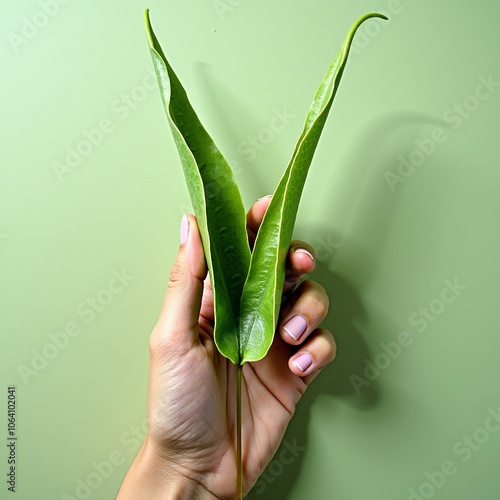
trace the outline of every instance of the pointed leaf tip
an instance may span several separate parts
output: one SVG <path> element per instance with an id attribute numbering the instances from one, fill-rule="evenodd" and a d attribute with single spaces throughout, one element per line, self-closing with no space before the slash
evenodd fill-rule
<path id="1" fill-rule="evenodd" d="M 243 291 L 241 302 L 240 333 L 240 351 L 241 363 L 257 361 L 264 357 L 272 343 L 278 319 L 285 273 L 285 263 L 302 191 L 312 159 L 343 74 L 352 42 L 357 29 L 366 20 L 375 17 L 387 19 L 384 15 L 377 13 L 369 13 L 358 19 L 351 27 L 337 55 L 329 67 L 326 75 L 316 93 L 301 134 L 298 140 L 287 168 L 276 189 L 257 235 L 250 263 L 250 267 Z"/>
<path id="2" fill-rule="evenodd" d="M 215 314 L 214 337 L 218 350 L 235 364 L 239 363 L 239 346 L 238 325 L 240 301 L 245 278 L 249 268 L 250 254 L 246 230 L 246 220 L 244 206 L 231 168 L 203 126 L 193 108 L 181 83 L 164 54 L 151 26 L 147 9 L 145 15 L 146 28 L 152 58 L 160 89 L 160 93 L 174 140 L 179 153 L 192 203 L 195 211 L 211 280 Z M 224 221 L 224 232 L 219 232 L 221 221 Z"/>

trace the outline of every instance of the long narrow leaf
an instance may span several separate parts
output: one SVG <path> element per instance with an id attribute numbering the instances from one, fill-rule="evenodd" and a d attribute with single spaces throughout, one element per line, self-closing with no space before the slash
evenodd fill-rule
<path id="1" fill-rule="evenodd" d="M 211 279 L 215 312 L 215 326 L 214 337 L 218 350 L 235 364 L 239 363 L 238 325 L 240 301 L 243 287 L 249 269 L 250 253 L 245 226 L 245 212 L 240 193 L 236 184 L 233 173 L 227 162 L 201 123 L 191 105 L 184 89 L 165 56 L 151 27 L 148 10 L 145 14 L 146 30 L 151 54 L 169 124 L 178 150 L 201 235 Z"/>
<path id="2" fill-rule="evenodd" d="M 272 343 L 278 317 L 285 272 L 285 262 L 291 239 L 301 195 L 308 171 L 317 145 L 340 82 L 354 35 L 357 29 L 365 20 L 375 17 L 387 19 L 383 14 L 371 13 L 362 17 L 352 26 L 339 52 L 330 66 L 324 79 L 318 89 L 306 119 L 305 125 L 289 164 L 274 194 L 257 236 L 251 258 L 249 273 L 245 284 L 241 301 L 240 336 L 240 353 L 241 363 L 256 361 L 264 357 Z"/>

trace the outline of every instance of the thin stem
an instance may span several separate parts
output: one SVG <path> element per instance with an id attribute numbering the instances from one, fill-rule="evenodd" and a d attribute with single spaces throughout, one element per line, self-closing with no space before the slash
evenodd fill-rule
<path id="1" fill-rule="evenodd" d="M 237 436 L 237 457 L 236 455 L 237 475 L 236 483 L 237 491 L 237 500 L 243 500 L 243 488 L 242 465 L 242 441 L 241 437 L 242 419 L 241 403 L 242 395 L 241 387 L 242 381 L 242 365 L 237 365 L 237 426 L 236 430 Z"/>

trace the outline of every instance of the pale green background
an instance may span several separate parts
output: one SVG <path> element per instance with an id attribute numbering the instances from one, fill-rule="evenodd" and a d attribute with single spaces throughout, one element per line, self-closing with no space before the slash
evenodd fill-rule
<path id="1" fill-rule="evenodd" d="M 314 91 L 353 21 L 368 10 L 392 11 L 390 23 L 368 22 L 360 33 L 312 166 L 299 213 L 295 234 L 316 246 L 320 261 L 314 275 L 330 292 L 332 307 L 325 325 L 333 331 L 338 341 L 338 359 L 324 372 L 302 400 L 285 439 L 306 448 L 291 465 L 277 461 L 251 498 L 274 499 L 403 500 L 446 460 L 453 460 L 457 471 L 434 491 L 423 486 L 423 494 L 442 500 L 496 500 L 500 494 L 499 454 L 500 432 L 481 432 L 490 411 L 499 411 L 499 208 L 500 87 L 493 87 L 488 98 L 455 128 L 442 115 L 474 94 L 480 76 L 500 82 L 499 3 L 493 0 L 324 1 L 210 0 L 156 2 L 80 1 L 68 1 L 25 43 L 13 43 L 26 21 L 39 14 L 43 1 L 3 2 L 0 17 L 2 76 L 2 164 L 0 181 L 1 351 L 0 437 L 6 431 L 6 385 L 18 385 L 18 493 L 9 497 L 2 479 L 0 497 L 39 500 L 76 499 L 77 479 L 101 484 L 89 496 L 92 500 L 113 498 L 137 449 L 146 412 L 149 332 L 154 325 L 177 247 L 179 218 L 190 205 L 181 169 L 156 88 L 137 89 L 152 67 L 144 34 L 143 9 L 150 6 L 156 32 L 206 126 L 236 170 L 246 206 L 274 189 L 294 146 Z M 395 340 L 405 330 L 414 341 L 358 396 L 350 380 L 382 352 L 380 344 Z M 81 164 L 59 181 L 52 168 L 104 118 L 115 127 Z M 407 158 L 439 126 L 447 139 L 392 192 L 383 174 L 397 171 L 400 154 Z M 46 347 L 71 320 L 82 329 L 38 374 L 23 381 L 18 370 Z M 446 278 L 467 287 L 421 334 L 408 317 L 440 296 Z M 78 305 L 103 291 L 115 270 L 134 277 L 90 322 Z M 285 109 L 294 118 L 250 161 L 242 143 L 268 126 L 275 112 Z M 107 461 L 112 454 L 124 458 L 108 477 L 96 476 L 93 462 Z M 461 439 L 473 434 L 482 442 L 465 463 Z M 143 100 L 124 109 L 121 98 L 133 92 Z M 3 436 L 0 475 L 7 470 Z"/>

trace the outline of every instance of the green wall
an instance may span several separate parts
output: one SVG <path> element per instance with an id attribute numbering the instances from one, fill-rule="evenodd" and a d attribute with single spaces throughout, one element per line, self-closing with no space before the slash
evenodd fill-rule
<path id="1" fill-rule="evenodd" d="M 3 3 L 0 19 L 2 71 L 2 167 L 0 171 L 1 364 L 0 431 L 2 438 L 0 497 L 7 497 L 7 386 L 17 386 L 17 497 L 26 500 L 112 499 L 144 435 L 148 363 L 148 337 L 157 316 L 178 242 L 178 225 L 190 202 L 156 87 L 143 26 L 143 9 L 149 6 L 156 32 L 208 130 L 235 168 L 246 206 L 273 190 L 289 158 L 313 94 L 353 20 L 372 9 L 390 13 L 390 22 L 370 21 L 360 31 L 308 178 L 294 234 L 317 248 L 319 262 L 314 275 L 329 291 L 333 307 L 325 325 L 335 333 L 339 356 L 306 393 L 284 439 L 296 456 L 291 460 L 280 451 L 250 496 L 254 499 L 419 500 L 495 500 L 499 496 L 500 398 L 498 387 L 500 346 L 498 304 L 500 275 L 499 186 L 500 46 L 498 32 L 499 4 L 492 0 L 286 1 L 204 0 L 157 2 L 32 0 Z"/>

